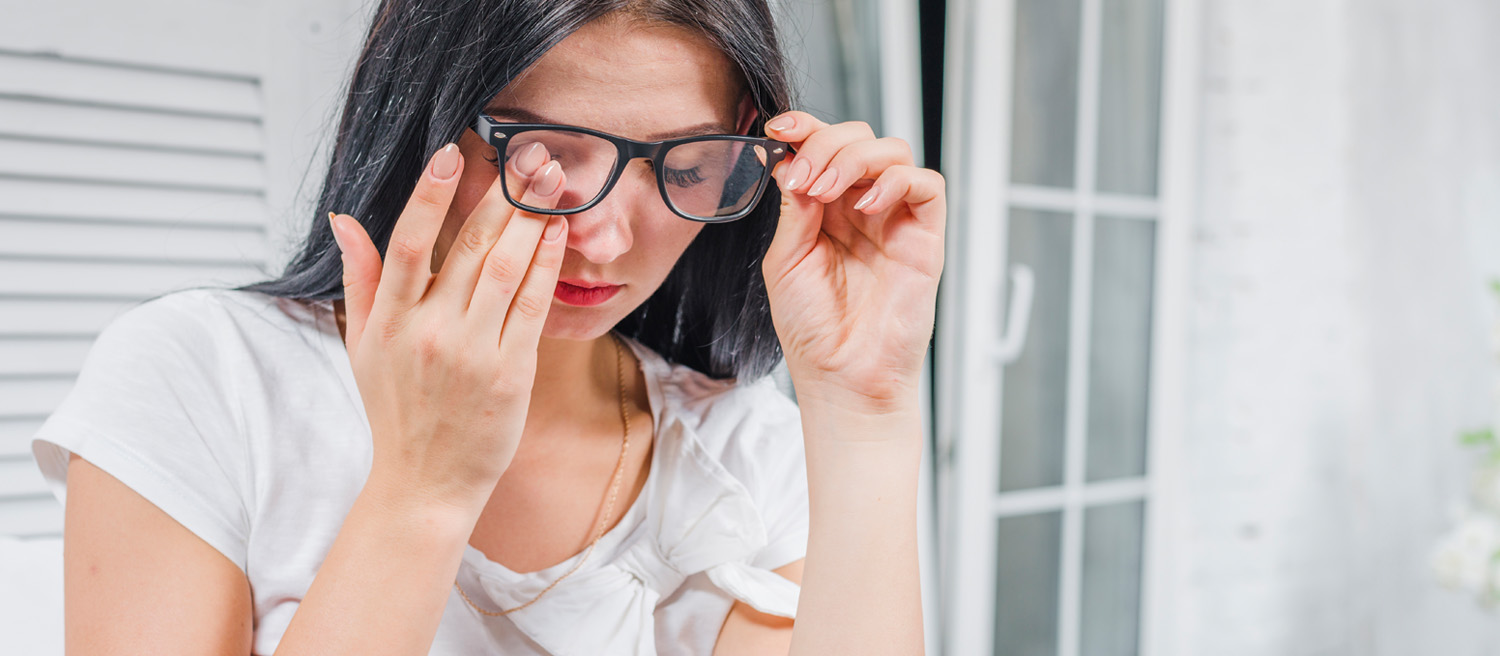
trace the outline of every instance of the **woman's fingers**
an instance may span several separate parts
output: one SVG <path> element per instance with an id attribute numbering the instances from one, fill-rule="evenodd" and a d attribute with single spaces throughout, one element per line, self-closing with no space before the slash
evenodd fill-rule
<path id="1" fill-rule="evenodd" d="M 933 170 L 912 166 L 898 165 L 886 169 L 856 205 L 859 211 L 871 215 L 888 210 L 898 203 L 906 203 L 918 223 L 931 227 L 941 227 L 944 222 L 946 213 L 945 200 L 945 178 Z"/>
<path id="2" fill-rule="evenodd" d="M 354 351 L 367 323 L 382 274 L 382 262 L 378 251 L 361 224 L 348 215 L 336 215 L 330 211 L 330 224 L 336 243 L 340 249 L 343 268 L 342 282 L 344 289 L 345 323 L 345 340 L 348 350 Z"/>
<path id="3" fill-rule="evenodd" d="M 817 131 L 806 137 L 800 145 L 795 146 L 797 151 L 789 166 L 781 170 L 779 180 L 784 191 L 805 193 L 824 172 L 830 162 L 838 152 L 846 146 L 857 142 L 875 140 L 874 133 L 868 124 L 856 121 L 837 124 Z"/>
<path id="4" fill-rule="evenodd" d="M 537 346 L 553 299 L 565 253 L 568 228 L 566 220 L 560 216 L 553 216 L 547 222 L 532 260 L 519 289 L 504 319 L 499 346 L 501 362 L 517 365 L 529 363 L 536 357 Z"/>
<path id="5" fill-rule="evenodd" d="M 788 111 L 769 120 L 765 125 L 767 136 L 790 143 L 795 147 L 799 146 L 808 136 L 819 130 L 828 127 L 827 123 L 806 112 L 798 111 Z"/>
<path id="6" fill-rule="evenodd" d="M 932 278 L 939 276 L 943 265 L 943 232 L 946 215 L 944 177 L 932 170 L 909 166 L 892 166 L 884 172 L 857 205 L 861 206 L 860 212 L 870 215 L 867 222 L 862 222 L 856 226 L 884 256 Z"/>
<path id="7" fill-rule="evenodd" d="M 856 141 L 842 146 L 808 188 L 807 195 L 824 203 L 832 202 L 840 197 L 853 185 L 862 180 L 873 180 L 890 167 L 898 165 L 910 165 L 912 161 L 911 149 L 906 142 L 898 138 L 886 137 L 881 139 Z"/>
<path id="8" fill-rule="evenodd" d="M 519 153 L 504 163 L 506 174 L 498 177 L 467 218 L 445 256 L 429 296 L 459 309 L 466 308 L 469 304 L 486 257 L 499 239 L 512 217 L 515 209 L 502 192 L 507 192 L 511 198 L 521 199 L 535 174 L 552 157 L 543 144 L 537 142 L 521 147 Z"/>
<path id="9" fill-rule="evenodd" d="M 800 111 L 788 111 L 773 118 L 765 123 L 765 131 L 768 137 L 784 141 L 792 145 L 794 150 L 799 150 L 807 137 L 817 131 L 826 128 L 828 124 L 808 113 Z M 785 190 L 786 173 L 791 170 L 795 160 L 795 155 L 791 155 L 779 162 L 773 169 L 773 176 Z"/>
<path id="10" fill-rule="evenodd" d="M 778 220 L 772 240 L 762 261 L 762 271 L 769 284 L 781 279 L 802 260 L 816 245 L 823 228 L 823 205 L 805 195 L 782 192 Z"/>
<path id="11" fill-rule="evenodd" d="M 549 216 L 517 210 L 483 261 L 468 307 L 467 321 L 482 335 L 493 340 L 499 338 L 503 327 L 511 325 L 507 318 L 512 311 L 521 312 L 528 320 L 544 318 L 553 294 L 550 290 L 544 298 L 533 295 L 521 300 L 517 296 L 532 264 Z M 545 164 L 537 172 L 520 202 L 535 207 L 554 208 L 566 185 L 566 175 L 556 161 Z M 555 288 L 556 268 L 542 275 L 551 277 Z M 511 309 L 514 300 L 521 306 Z"/>
<path id="12" fill-rule="evenodd" d="M 416 305 L 427 289 L 431 274 L 431 255 L 434 243 L 445 218 L 463 167 L 463 159 L 456 145 L 451 142 L 433 156 L 414 189 L 394 228 L 387 247 L 379 292 L 374 303 L 384 312 L 391 314 L 403 313 Z"/>

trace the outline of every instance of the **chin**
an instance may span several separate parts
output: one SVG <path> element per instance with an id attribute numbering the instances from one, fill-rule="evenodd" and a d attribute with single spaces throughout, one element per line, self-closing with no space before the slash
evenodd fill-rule
<path id="1" fill-rule="evenodd" d="M 618 313 L 602 307 L 587 308 L 570 306 L 554 300 L 543 328 L 542 337 L 548 339 L 583 341 L 589 341 L 605 336 L 626 313 Z"/>

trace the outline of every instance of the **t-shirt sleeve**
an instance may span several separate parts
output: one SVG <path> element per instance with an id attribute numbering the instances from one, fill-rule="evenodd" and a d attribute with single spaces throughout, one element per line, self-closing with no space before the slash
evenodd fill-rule
<path id="1" fill-rule="evenodd" d="M 752 560 L 752 566 L 773 570 L 801 559 L 806 555 L 809 521 L 808 491 L 805 455 L 800 412 L 794 401 L 784 395 L 768 379 L 757 384 L 753 412 L 758 417 L 759 439 L 752 440 L 753 450 L 748 456 L 755 474 L 746 482 L 761 511 L 767 534 L 768 543 Z"/>
<path id="2" fill-rule="evenodd" d="M 136 306 L 113 321 L 94 342 L 74 387 L 41 427 L 32 442 L 33 454 L 52 493 L 64 504 L 69 453 L 75 453 L 128 486 L 229 558 L 244 571 L 246 564 L 250 475 L 246 444 L 231 399 L 235 398 L 229 366 L 235 355 L 215 342 L 225 332 L 212 330 L 219 305 L 204 292 L 179 292 Z"/>

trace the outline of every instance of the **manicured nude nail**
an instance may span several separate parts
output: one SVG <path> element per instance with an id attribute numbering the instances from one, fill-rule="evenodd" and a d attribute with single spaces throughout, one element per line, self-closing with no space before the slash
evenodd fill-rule
<path id="1" fill-rule="evenodd" d="M 546 159 L 544 155 L 544 146 L 538 142 L 525 147 L 522 153 L 516 160 L 516 169 L 524 175 L 529 176 L 535 174 L 539 167 L 543 165 Z"/>
<path id="2" fill-rule="evenodd" d="M 798 187 L 811 173 L 809 164 L 805 161 L 799 159 L 794 161 L 786 179 L 783 188 L 789 191 Z"/>
<path id="3" fill-rule="evenodd" d="M 431 171 L 433 177 L 438 180 L 445 181 L 452 178 L 457 171 L 459 164 L 459 154 L 457 146 L 450 142 L 434 156 Z"/>
<path id="4" fill-rule="evenodd" d="M 878 196 L 881 188 L 877 185 L 873 185 L 866 193 L 855 205 L 853 209 L 861 210 L 870 205 Z"/>
<path id="5" fill-rule="evenodd" d="M 795 126 L 795 120 L 789 116 L 783 116 L 773 120 L 766 124 L 766 128 L 780 132 L 788 130 Z"/>
<path id="6" fill-rule="evenodd" d="M 329 214 L 330 228 L 336 243 L 341 253 L 345 251 L 345 247 L 343 241 L 343 236 L 336 220 L 336 216 L 334 212 L 330 211 Z"/>
<path id="7" fill-rule="evenodd" d="M 561 187 L 562 177 L 561 166 L 553 162 L 549 162 L 540 169 L 532 190 L 540 196 L 551 196 Z"/>
<path id="8" fill-rule="evenodd" d="M 808 192 L 808 196 L 819 196 L 836 184 L 838 178 L 837 169 L 828 169 L 820 176 Z"/>

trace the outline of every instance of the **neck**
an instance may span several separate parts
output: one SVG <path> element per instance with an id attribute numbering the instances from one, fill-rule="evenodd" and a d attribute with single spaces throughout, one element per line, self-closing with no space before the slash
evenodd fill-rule
<path id="1" fill-rule="evenodd" d="M 609 408 L 614 416 L 618 416 L 619 386 L 614 337 L 606 334 L 592 340 L 541 339 L 538 347 L 537 368 L 528 415 L 528 424 L 547 426 L 586 420 L 592 413 L 586 409 Z M 620 364 L 623 368 L 627 389 L 634 386 L 635 359 L 628 347 L 622 344 Z"/>

